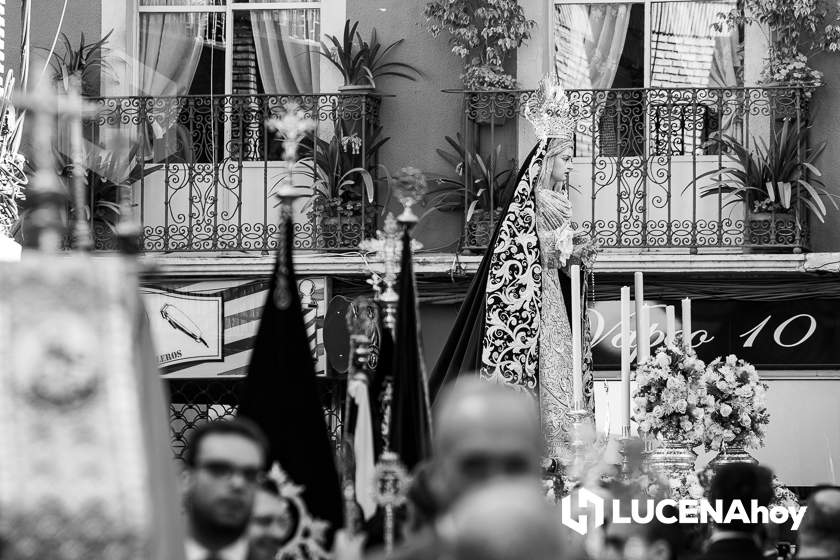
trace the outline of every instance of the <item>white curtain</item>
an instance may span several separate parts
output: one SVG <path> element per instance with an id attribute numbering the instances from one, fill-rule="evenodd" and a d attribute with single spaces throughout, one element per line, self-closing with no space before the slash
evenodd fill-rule
<path id="1" fill-rule="evenodd" d="M 207 14 L 195 13 L 140 13 L 140 56 L 139 94 L 156 98 L 186 95 L 189 90 L 199 62 L 208 20 Z M 158 100 L 154 105 L 154 114 L 150 116 L 155 137 L 160 138 L 176 122 L 180 106 L 177 100 L 166 101 Z"/>
<path id="2" fill-rule="evenodd" d="M 572 89 L 607 89 L 611 87 L 620 61 L 630 20 L 631 4 L 606 4 L 578 5 L 560 4 L 555 6 L 555 70 L 565 87 Z"/>
<path id="3" fill-rule="evenodd" d="M 291 93 L 291 94 L 319 92 L 319 44 L 317 40 L 319 33 L 318 11 L 307 9 L 290 9 L 286 10 L 254 10 L 250 13 L 259 70 L 265 92 L 270 94 Z"/>

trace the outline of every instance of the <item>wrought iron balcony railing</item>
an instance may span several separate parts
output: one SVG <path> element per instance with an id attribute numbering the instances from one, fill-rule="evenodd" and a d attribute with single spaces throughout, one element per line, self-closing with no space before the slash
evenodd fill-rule
<path id="1" fill-rule="evenodd" d="M 357 94 L 184 96 L 180 97 L 112 97 L 95 99 L 102 109 L 96 118 L 85 121 L 85 136 L 94 149 L 89 150 L 90 210 L 96 249 L 115 249 L 113 226 L 119 219 L 117 207 L 121 191 L 129 190 L 135 213 L 142 225 L 142 249 L 147 252 L 240 251 L 266 251 L 274 248 L 279 212 L 274 192 L 285 181 L 311 189 L 312 195 L 295 201 L 295 248 L 325 250 L 352 247 L 375 230 L 377 212 L 359 172 L 346 173 L 354 168 L 373 169 L 381 140 L 379 123 L 380 95 Z M 288 102 L 296 103 L 316 124 L 316 129 L 299 145 L 299 163 L 291 170 L 282 160 L 282 142 L 266 130 L 266 120 L 282 117 Z M 124 149 L 126 138 L 132 149 Z"/>
<path id="2" fill-rule="evenodd" d="M 795 189 L 791 211 L 775 208 L 760 212 L 754 207 L 757 200 L 751 197 L 736 198 L 714 185 L 716 170 L 734 166 L 729 154 L 711 139 L 725 137 L 751 151 L 757 142 L 773 143 L 773 131 L 785 120 L 798 127 L 806 119 L 808 95 L 798 88 L 748 88 L 661 88 L 594 90 L 572 90 L 568 92 L 577 121 L 574 143 L 574 170 L 568 175 L 574 219 L 578 227 L 596 237 L 605 248 L 674 248 L 719 250 L 733 248 L 804 250 L 808 241 L 807 212 Z M 453 172 L 464 186 L 465 206 L 475 209 L 464 225 L 463 247 L 480 249 L 486 245 L 499 217 L 498 207 L 509 167 L 513 169 L 535 142 L 529 127 L 517 124 L 533 91 L 448 91 L 462 95 L 464 109 L 462 146 L 468 155 Z M 508 163 L 493 152 L 501 145 L 501 155 L 519 136 L 519 154 L 507 150 Z"/>

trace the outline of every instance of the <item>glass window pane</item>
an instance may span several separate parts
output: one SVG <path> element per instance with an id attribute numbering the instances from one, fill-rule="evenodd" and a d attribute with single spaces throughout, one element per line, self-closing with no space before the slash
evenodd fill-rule
<path id="1" fill-rule="evenodd" d="M 644 3 L 615 3 L 611 4 L 555 4 L 554 9 L 554 69 L 561 82 L 568 89 L 584 91 L 572 92 L 572 99 L 580 108 L 582 117 L 578 125 L 575 140 L 575 156 L 635 156 L 644 152 L 644 92 L 640 88 L 644 88 Z M 609 90 L 615 88 L 637 89 L 629 91 L 594 93 L 590 90 Z"/>
<path id="2" fill-rule="evenodd" d="M 144 148 L 158 160 L 203 162 L 218 158 L 221 145 L 221 113 L 208 96 L 224 94 L 225 60 L 225 13 L 165 13 L 141 12 L 139 20 L 140 62 L 138 90 L 140 94 L 155 99 L 148 106 L 148 117 L 146 136 L 150 145 Z"/>
<path id="3" fill-rule="evenodd" d="M 235 93 L 257 93 L 280 94 L 315 93 L 320 90 L 319 69 L 320 9 L 289 9 L 285 10 L 252 10 L 246 13 L 238 13 L 236 17 L 234 61 L 233 65 Z M 252 82 L 237 85 L 237 79 L 240 75 Z"/>
<path id="4" fill-rule="evenodd" d="M 606 89 L 614 87 L 643 87 L 643 53 L 644 6 L 640 4 L 617 3 L 613 4 L 558 4 L 554 6 L 554 69 L 564 86 L 571 89 Z"/>
<path id="5" fill-rule="evenodd" d="M 743 85 L 743 48 L 742 35 L 737 29 L 731 31 L 725 28 L 720 32 L 714 30 L 712 24 L 718 21 L 718 14 L 728 12 L 737 5 L 735 0 L 718 0 L 710 2 L 659 2 L 651 4 L 651 87 L 737 87 Z"/>

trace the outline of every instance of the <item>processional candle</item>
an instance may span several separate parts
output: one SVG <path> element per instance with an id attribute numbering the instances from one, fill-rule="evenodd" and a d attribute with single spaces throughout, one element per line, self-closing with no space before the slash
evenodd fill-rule
<path id="1" fill-rule="evenodd" d="M 629 435 L 630 417 L 630 380 L 631 358 L 631 347 L 630 338 L 631 334 L 630 317 L 630 286 L 621 287 L 621 389 L 620 393 L 621 403 L 621 408 L 620 406 L 622 435 Z"/>
<path id="2" fill-rule="evenodd" d="M 644 357 L 636 363 L 640 364 L 647 361 L 650 355 L 650 308 L 647 304 L 643 304 L 641 311 L 641 323 L 640 332 L 637 333 L 637 354 Z"/>
<path id="3" fill-rule="evenodd" d="M 682 301 L 682 326 L 684 349 L 687 351 L 692 348 L 692 327 L 691 306 L 691 302 L 690 298 L 684 298 Z"/>
<path id="4" fill-rule="evenodd" d="M 582 322 L 580 265 L 572 265 L 570 270 L 571 278 L 571 291 L 572 297 L 571 308 L 573 369 L 573 402 L 576 408 L 583 406 L 582 351 Z"/>
<path id="5" fill-rule="evenodd" d="M 675 306 L 671 305 L 666 305 L 666 342 L 671 343 L 675 340 L 676 333 L 675 312 Z"/>
<path id="6" fill-rule="evenodd" d="M 648 356 L 643 353 L 641 341 L 642 313 L 642 308 L 644 301 L 643 272 L 635 272 L 634 277 L 635 316 L 635 323 L 637 351 L 636 360 L 638 364 L 644 363 Z"/>

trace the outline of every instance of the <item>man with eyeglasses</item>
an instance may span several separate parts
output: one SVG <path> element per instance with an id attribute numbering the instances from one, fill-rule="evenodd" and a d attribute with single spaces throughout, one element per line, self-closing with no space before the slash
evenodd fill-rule
<path id="1" fill-rule="evenodd" d="M 214 421 L 201 425 L 192 435 L 184 456 L 186 466 L 183 474 L 185 487 L 184 502 L 187 518 L 186 560 L 248 560 L 250 556 L 246 532 L 252 513 L 256 491 L 263 480 L 268 447 L 265 437 L 257 426 L 244 419 Z"/>

